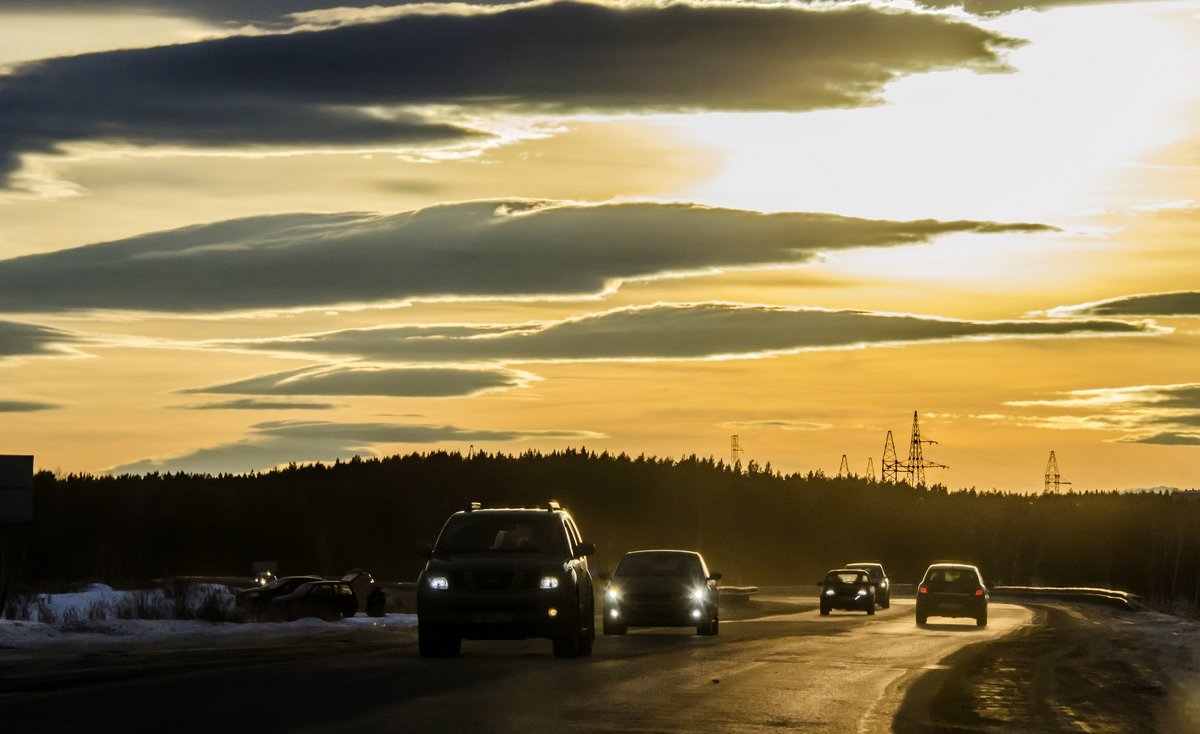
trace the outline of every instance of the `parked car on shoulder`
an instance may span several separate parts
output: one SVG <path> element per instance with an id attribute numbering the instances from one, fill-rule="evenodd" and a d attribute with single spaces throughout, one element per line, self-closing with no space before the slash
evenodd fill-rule
<path id="1" fill-rule="evenodd" d="M 353 591 L 349 584 L 339 581 L 318 580 L 302 584 L 290 593 L 277 596 L 271 600 L 266 613 L 273 618 L 293 620 L 309 617 L 315 617 L 331 621 L 353 616 L 356 612 L 358 604 Z"/>
<path id="2" fill-rule="evenodd" d="M 865 611 L 869 615 L 875 615 L 876 589 L 867 571 L 857 568 L 831 569 L 819 584 L 819 611 L 822 616 L 829 615 L 832 609 Z"/>
<path id="3" fill-rule="evenodd" d="M 987 626 L 989 594 L 981 573 L 976 566 L 963 563 L 936 563 L 929 566 L 918 586 L 916 600 L 916 624 L 924 627 L 929 617 L 973 617 L 979 627 Z"/>
<path id="4" fill-rule="evenodd" d="M 266 612 L 271 601 L 278 596 L 289 594 L 305 583 L 322 580 L 320 576 L 308 575 L 302 576 L 290 576 L 278 577 L 262 586 L 257 586 L 238 591 L 236 597 L 236 605 L 251 614 L 261 614 Z"/>
<path id="5" fill-rule="evenodd" d="M 354 592 L 356 603 L 355 614 L 359 610 L 367 610 L 372 592 L 377 586 L 374 578 L 367 570 L 361 569 L 353 569 L 342 576 L 340 580 L 350 586 Z M 352 614 L 346 616 L 353 616 Z"/>
<path id="6" fill-rule="evenodd" d="M 478 503 L 449 517 L 434 545 L 420 546 L 420 553 L 428 559 L 417 584 L 418 646 L 421 656 L 458 656 L 462 640 L 550 638 L 555 657 L 573 657 L 591 654 L 595 633 L 593 587 L 587 557 L 595 552 L 595 544 L 584 542 L 575 522 L 569 513 L 553 501 L 540 508 L 482 509 Z"/>
<path id="7" fill-rule="evenodd" d="M 854 562 L 845 564 L 844 568 L 853 569 L 859 569 L 867 571 L 875 588 L 876 604 L 880 607 L 886 609 L 890 607 L 890 581 L 881 563 L 873 562 Z"/>
<path id="8" fill-rule="evenodd" d="M 605 635 L 625 635 L 629 626 L 695 626 L 698 635 L 718 635 L 719 618 L 717 584 L 722 574 L 710 573 L 701 553 L 684 550 L 641 550 L 627 553 L 622 557 L 613 573 L 601 575 L 609 581 L 604 594 L 603 613 L 603 630 Z"/>

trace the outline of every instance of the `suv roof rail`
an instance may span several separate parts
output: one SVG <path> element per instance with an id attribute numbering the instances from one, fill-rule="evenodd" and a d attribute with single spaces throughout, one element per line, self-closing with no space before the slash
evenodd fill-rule
<path id="1" fill-rule="evenodd" d="M 547 506 L 549 511 L 557 511 L 561 510 L 561 504 L 556 500 L 550 500 Z"/>
<path id="2" fill-rule="evenodd" d="M 469 503 L 468 512 L 481 509 L 482 507 L 482 503 L 478 501 L 473 501 Z"/>

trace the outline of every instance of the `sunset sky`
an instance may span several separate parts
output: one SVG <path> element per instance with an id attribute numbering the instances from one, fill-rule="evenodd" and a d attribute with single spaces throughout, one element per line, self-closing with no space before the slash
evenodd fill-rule
<path id="1" fill-rule="evenodd" d="M 0 454 L 34 454 L 37 468 L 61 472 L 247 472 L 284 464 L 439 450 L 519 452 L 573 447 L 667 457 L 728 457 L 734 433 L 749 460 L 786 472 L 837 472 L 844 454 L 854 474 L 879 473 L 887 430 L 904 459 L 914 410 L 921 420 L 931 484 L 1039 492 L 1050 451 L 1074 490 L 1200 487 L 1200 1 L 912 0 L 905 2 L 661 2 L 389 3 L 384 0 L 6 0 L 0 8 Z"/>

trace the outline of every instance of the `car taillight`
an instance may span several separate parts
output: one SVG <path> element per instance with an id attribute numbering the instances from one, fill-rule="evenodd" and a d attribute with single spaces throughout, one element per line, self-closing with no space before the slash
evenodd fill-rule
<path id="1" fill-rule="evenodd" d="M 928 594 L 928 588 L 925 586 L 921 586 L 919 589 L 919 594 Z"/>
<path id="2" fill-rule="evenodd" d="M 974 595 L 978 597 L 983 596 L 984 592 L 983 589 L 976 589 Z"/>

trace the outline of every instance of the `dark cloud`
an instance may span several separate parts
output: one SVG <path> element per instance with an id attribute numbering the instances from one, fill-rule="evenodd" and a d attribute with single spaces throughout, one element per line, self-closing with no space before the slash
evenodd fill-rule
<path id="1" fill-rule="evenodd" d="M 288 15 L 327 8 L 367 8 L 375 6 L 404 4 L 377 0 L 4 0 L 0 16 L 5 12 L 15 13 L 112 12 L 129 12 L 193 18 L 219 24 L 270 26 L 286 25 Z M 472 4 L 482 4 L 477 0 L 471 0 Z"/>
<path id="2" fill-rule="evenodd" d="M 627 308 L 547 324 L 492 328 L 491 334 L 473 333 L 457 336 L 427 337 L 422 327 L 406 326 L 344 331 L 260 342 L 259 348 L 331 355 L 348 355 L 377 360 L 447 363 L 470 362 L 531 362 L 628 359 L 688 359 L 848 347 L 873 344 L 897 344 L 939 340 L 1084 335 L 1132 335 L 1156 333 L 1147 325 L 1103 320 L 1073 321 L 968 321 L 856 311 L 834 311 L 719 303 L 700 303 Z"/>
<path id="3" fill-rule="evenodd" d="M 447 368 L 408 368 L 334 367 L 330 368 L 306 368 L 257 376 L 231 383 L 188 389 L 184 393 L 271 395 L 429 397 L 469 396 L 489 390 L 518 387 L 527 383 L 530 376 L 507 370 L 482 370 Z"/>
<path id="4" fill-rule="evenodd" d="M 0 183 L 14 172 L 21 153 L 55 151 L 62 142 L 83 141 L 214 146 L 394 144 L 452 140 L 472 131 L 407 115 L 385 118 L 378 110 L 430 105 L 505 107 L 538 111 L 800 110 L 873 104 L 886 84 L 901 75 L 957 67 L 999 69 L 999 52 L 1015 42 L 979 28 L 936 15 L 881 11 L 864 6 L 820 10 L 789 7 L 676 5 L 628 7 L 562 2 L 473 15 L 411 15 L 388 21 L 285 34 L 237 36 L 189 44 L 88 54 L 29 63 L 0 79 Z"/>
<path id="5" fill-rule="evenodd" d="M 1190 317 L 1200 316 L 1200 291 L 1180 291 L 1172 292 L 1134 295 L 1115 298 L 1086 304 L 1059 307 L 1049 312 L 1056 315 L 1107 316 L 1125 317 L 1130 316 Z"/>
<path id="6" fill-rule="evenodd" d="M 260 400 L 249 398 L 219 402 L 179 406 L 184 409 L 195 410 L 328 410 L 337 407 L 335 404 L 329 403 L 303 402 L 291 402 Z"/>
<path id="7" fill-rule="evenodd" d="M 0 413 L 34 412 L 58 409 L 63 406 L 55 404 L 41 402 L 14 400 L 0 400 Z"/>
<path id="8" fill-rule="evenodd" d="M 1124 443 L 1133 443 L 1178 446 L 1200 446 L 1200 433 L 1181 433 L 1165 432 L 1146 436 L 1128 437 L 1120 441 Z"/>
<path id="9" fill-rule="evenodd" d="M 199 450 L 182 456 L 160 459 L 149 459 L 114 467 L 108 470 L 112 474 L 139 474 L 153 471 L 211 473 L 257 471 L 293 462 L 332 461 L 339 458 L 378 455 L 375 446 L 381 444 L 432 444 L 450 442 L 462 444 L 493 442 L 499 443 L 526 440 L 584 440 L 603 437 L 592 432 L 543 430 L 536 431 L 470 429 L 447 425 L 413 424 L 309 422 L 264 422 L 252 427 L 250 436 L 242 440 Z"/>
<path id="10" fill-rule="evenodd" d="M 78 337 L 68 332 L 32 324 L 4 321 L 0 321 L 0 359 L 8 357 L 27 356 L 68 353 L 72 352 L 70 345 L 78 342 Z"/>
<path id="11" fill-rule="evenodd" d="M 140 236 L 119 241 L 0 261 L 0 313 L 111 309 L 194 312 L 295 308 L 356 302 L 369 303 L 456 296 L 488 298 L 519 296 L 596 294 L 620 280 L 666 273 L 806 262 L 822 250 L 916 244 L 953 232 L 1032 232 L 1050 229 L 1039 225 L 957 221 L 892 222 L 800 213 L 768 214 L 682 205 L 626 204 L 599 206 L 553 206 L 523 202 L 468 202 L 394 215 L 346 214 L 299 214 L 248 218 Z"/>

